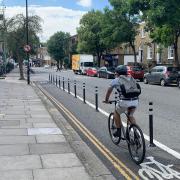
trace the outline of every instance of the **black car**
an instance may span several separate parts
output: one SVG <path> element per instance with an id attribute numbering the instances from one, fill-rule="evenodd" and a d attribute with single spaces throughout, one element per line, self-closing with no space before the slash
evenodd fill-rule
<path id="1" fill-rule="evenodd" d="M 177 85 L 180 89 L 180 70 L 178 73 L 177 81 Z"/>
<path id="2" fill-rule="evenodd" d="M 156 66 L 149 71 L 149 72 L 144 75 L 144 82 L 145 84 L 150 83 L 161 84 L 159 85 L 164 86 L 168 84 L 174 83 L 178 83 L 178 76 L 179 76 L 178 74 L 180 69 L 178 67 L 168 66 L 163 65 L 161 66 Z"/>
<path id="3" fill-rule="evenodd" d="M 104 66 L 102 67 L 98 70 L 97 75 L 99 78 L 105 78 L 109 79 L 110 78 L 114 78 L 115 76 L 115 68 L 113 67 L 106 67 Z"/>

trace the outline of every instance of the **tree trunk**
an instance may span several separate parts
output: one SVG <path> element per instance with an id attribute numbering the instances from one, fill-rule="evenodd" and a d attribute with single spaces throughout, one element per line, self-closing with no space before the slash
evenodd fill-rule
<path id="1" fill-rule="evenodd" d="M 97 54 L 98 58 L 98 67 L 100 67 L 101 55 L 101 53 L 99 53 Z"/>
<path id="2" fill-rule="evenodd" d="M 25 80 L 24 76 L 23 67 L 23 62 L 19 56 L 17 55 L 19 65 L 20 75 L 20 76 L 19 80 Z"/>
<path id="3" fill-rule="evenodd" d="M 130 45 L 132 48 L 134 56 L 134 62 L 136 66 L 137 63 L 137 59 L 135 45 L 132 43 L 130 43 Z"/>
<path id="4" fill-rule="evenodd" d="M 178 56 L 178 36 L 175 37 L 174 48 L 174 63 L 173 63 L 175 67 L 179 67 L 180 66 Z"/>

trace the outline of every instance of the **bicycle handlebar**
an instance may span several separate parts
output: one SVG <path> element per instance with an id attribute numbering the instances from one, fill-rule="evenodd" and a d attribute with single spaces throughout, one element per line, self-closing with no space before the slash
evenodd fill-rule
<path id="1" fill-rule="evenodd" d="M 117 103 L 117 100 L 111 100 L 107 102 L 108 104 Z"/>

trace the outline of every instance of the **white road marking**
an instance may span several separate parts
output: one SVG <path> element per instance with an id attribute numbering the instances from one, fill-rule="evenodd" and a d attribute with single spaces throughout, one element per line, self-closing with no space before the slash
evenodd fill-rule
<path id="1" fill-rule="evenodd" d="M 156 146 L 162 149 L 173 156 L 178 159 L 180 159 L 180 153 L 179 153 L 176 151 L 170 148 L 154 139 L 153 141 Z M 108 113 L 102 109 L 100 108 L 98 108 L 99 112 L 100 112 L 106 116 L 109 117 L 109 113 Z M 86 101 L 86 105 L 87 104 L 91 107 L 95 109 L 96 108 L 94 104 L 93 104 L 88 101 Z M 148 141 L 150 141 L 150 137 L 147 135 L 143 133 L 144 134 L 144 138 Z M 79 96 L 76 97 L 81 100 L 82 102 L 83 100 L 83 98 Z M 69 93 L 74 96 L 75 94 L 71 92 Z M 126 126 L 126 123 L 123 122 L 123 125 Z M 65 89 L 66 92 L 69 92 L 67 91 L 69 90 Z M 61 88 L 62 90 L 62 87 Z"/>

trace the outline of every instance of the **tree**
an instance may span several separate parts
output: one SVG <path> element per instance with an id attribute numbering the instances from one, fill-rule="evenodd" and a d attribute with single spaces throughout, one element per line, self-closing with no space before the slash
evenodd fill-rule
<path id="1" fill-rule="evenodd" d="M 6 31 L 7 43 L 7 47 L 11 56 L 13 56 L 17 60 L 19 64 L 20 74 L 20 80 L 24 80 L 23 65 L 23 61 L 26 57 L 26 53 L 25 53 L 23 48 L 26 43 L 26 19 L 23 14 L 19 14 L 9 19 L 6 19 L 4 24 Z M 29 16 L 28 26 L 29 28 L 29 32 L 28 30 L 29 36 L 29 45 L 30 45 L 32 50 L 31 50 L 30 54 L 35 54 L 38 46 L 39 44 L 39 39 L 37 35 L 37 33 L 41 32 L 41 27 L 40 23 L 41 21 L 40 17 L 35 15 L 36 16 Z"/>
<path id="2" fill-rule="evenodd" d="M 106 37 L 106 40 L 112 41 L 116 44 L 124 43 L 128 43 L 131 48 L 132 48 L 134 55 L 134 62 L 137 63 L 136 51 L 135 44 L 135 38 L 138 32 L 139 20 L 139 16 L 135 15 L 130 5 L 130 0 L 125 0 L 127 1 L 121 0 L 109 0 L 110 4 L 112 5 L 113 9 L 105 9 L 106 27 L 103 28 L 106 29 L 109 34 L 111 33 L 111 34 L 108 39 Z"/>
<path id="3" fill-rule="evenodd" d="M 52 36 L 51 36 L 47 43 L 47 46 L 49 54 L 57 61 L 57 69 L 59 69 L 59 63 L 62 69 L 63 61 L 64 57 L 68 56 L 69 52 L 69 43 L 70 35 L 71 34 L 67 33 L 61 31 L 56 33 Z"/>
<path id="4" fill-rule="evenodd" d="M 180 5 L 179 0 L 174 0 L 168 1 L 170 0 L 149 0 L 149 7 L 148 9 L 143 11 L 145 20 L 146 20 L 148 27 L 150 30 L 150 34 L 151 36 L 156 42 L 161 43 L 167 47 L 173 45 L 174 49 L 174 65 L 179 67 L 180 63 L 178 59 L 178 42 L 180 35 Z"/>
<path id="5" fill-rule="evenodd" d="M 100 61 L 102 54 L 106 49 L 106 47 L 102 40 L 102 27 L 103 21 L 102 23 L 103 18 L 103 14 L 101 11 L 97 11 L 93 10 L 84 15 L 80 21 L 80 26 L 77 30 L 78 34 L 78 49 L 77 47 L 78 52 L 83 53 L 87 53 L 92 54 L 97 56 L 98 62 L 98 67 L 100 67 Z"/>
<path id="6" fill-rule="evenodd" d="M 179 0 L 170 0 L 172 1 L 166 0 L 131 0 L 131 5 L 132 7 L 137 6 L 138 8 L 134 13 L 138 14 L 138 13 L 142 12 L 143 14 L 143 18 L 146 22 L 147 26 L 147 30 L 150 32 L 150 36 L 153 40 L 156 43 L 164 45 L 165 47 L 173 45 L 174 47 L 174 63 L 175 67 L 180 65 L 178 51 L 178 42 L 180 35 L 180 5 Z"/>

